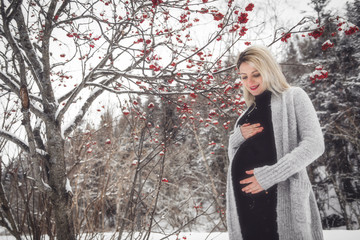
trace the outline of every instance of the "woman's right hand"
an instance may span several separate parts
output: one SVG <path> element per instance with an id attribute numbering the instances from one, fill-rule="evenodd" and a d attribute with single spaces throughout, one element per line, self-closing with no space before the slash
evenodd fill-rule
<path id="1" fill-rule="evenodd" d="M 251 123 L 246 123 L 240 126 L 240 130 L 244 138 L 247 139 L 263 131 L 264 128 L 259 124 L 261 123 L 249 124 Z"/>

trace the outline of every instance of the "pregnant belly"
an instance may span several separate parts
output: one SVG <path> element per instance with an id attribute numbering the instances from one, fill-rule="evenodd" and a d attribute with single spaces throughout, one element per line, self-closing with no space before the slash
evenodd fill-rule
<path id="1" fill-rule="evenodd" d="M 239 148 L 234 157 L 232 164 L 232 175 L 234 180 L 239 181 L 250 176 L 250 175 L 246 174 L 246 171 L 251 170 L 255 168 L 264 166 L 269 164 L 268 159 L 270 156 L 265 152 L 263 147 L 261 147 L 262 143 L 261 145 L 257 140 L 257 144 L 253 144 L 255 143 L 249 139 Z"/>

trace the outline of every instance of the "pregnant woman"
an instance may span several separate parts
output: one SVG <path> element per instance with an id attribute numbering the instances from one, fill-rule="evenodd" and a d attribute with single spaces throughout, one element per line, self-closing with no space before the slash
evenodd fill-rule
<path id="1" fill-rule="evenodd" d="M 240 54 L 236 64 L 237 70 L 242 82 L 245 101 L 248 108 L 239 118 L 236 122 L 234 130 L 230 136 L 228 152 L 230 162 L 229 166 L 227 184 L 227 221 L 230 240 L 323 240 L 323 235 L 320 217 L 313 191 L 305 168 L 324 152 L 324 142 L 322 133 L 316 113 L 310 99 L 301 88 L 289 86 L 279 66 L 267 48 L 253 45 Z"/>

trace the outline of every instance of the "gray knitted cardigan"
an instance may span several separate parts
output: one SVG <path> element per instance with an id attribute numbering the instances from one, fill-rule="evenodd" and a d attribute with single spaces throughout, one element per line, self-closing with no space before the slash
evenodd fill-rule
<path id="1" fill-rule="evenodd" d="M 277 96 L 272 93 L 271 100 L 272 119 L 277 156 L 277 163 L 273 165 L 260 167 L 254 169 L 254 174 L 258 182 L 265 190 L 278 183 L 277 204 L 276 208 L 278 231 L 280 240 L 323 240 L 323 235 L 321 221 L 313 191 L 306 171 L 306 167 L 324 153 L 324 142 L 322 133 L 316 113 L 311 101 L 308 96 L 301 88 L 295 87 L 291 87 Z M 234 130 L 230 137 L 229 141 L 228 154 L 230 161 L 227 179 L 227 221 L 229 236 L 229 240 L 242 240 L 241 231 L 236 206 L 232 183 L 231 168 L 233 158 L 238 148 L 245 140 L 236 124 L 242 116 L 236 121 Z"/>

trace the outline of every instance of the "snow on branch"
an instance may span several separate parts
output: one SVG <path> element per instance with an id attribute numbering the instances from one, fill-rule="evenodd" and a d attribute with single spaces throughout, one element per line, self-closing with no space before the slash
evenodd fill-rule
<path id="1" fill-rule="evenodd" d="M 0 87 L 10 92 L 18 93 L 20 88 L 20 84 L 18 80 L 13 76 L 10 74 L 0 72 L 0 79 L 3 81 L 5 85 L 0 84 Z M 29 93 L 30 100 L 31 99 L 36 100 L 36 101 L 41 103 L 42 99 L 37 96 L 33 94 Z"/>
<path id="2" fill-rule="evenodd" d="M 67 126 L 63 127 L 62 136 L 65 137 L 67 136 L 73 131 L 83 118 L 83 117 L 91 105 L 92 105 L 93 101 L 97 99 L 97 97 L 103 93 L 104 89 L 100 88 L 102 89 L 94 89 L 90 96 L 84 103 L 77 115 L 74 118 Z M 62 117 L 63 114 L 59 114 L 58 117 L 58 118 Z"/>
<path id="3" fill-rule="evenodd" d="M 6 74 L 2 72 L 0 72 L 0 80 L 2 80 L 8 88 L 10 88 L 12 92 L 18 92 L 20 88 L 20 84 L 13 76 Z"/>
<path id="4" fill-rule="evenodd" d="M 213 75 L 217 75 L 225 72 L 233 70 L 235 67 L 236 69 L 236 65 L 235 64 L 230 66 L 229 66 L 223 69 L 213 73 Z"/>
<path id="5" fill-rule="evenodd" d="M 125 90 L 121 91 L 119 90 L 115 90 L 101 84 L 93 83 L 88 83 L 85 85 L 90 86 L 94 86 L 116 94 L 129 94 L 148 95 L 152 95 L 163 96 L 168 95 L 166 96 L 173 95 L 189 95 L 195 93 L 192 91 L 186 91 L 166 92 L 161 92 L 149 91 L 145 91 Z M 212 91 L 216 89 L 222 89 L 225 87 L 222 87 L 218 88 L 212 88 L 205 90 L 195 91 L 198 93 L 203 93 Z"/>
<path id="6" fill-rule="evenodd" d="M 70 181 L 67 177 L 66 179 L 66 183 L 65 187 L 67 192 L 72 195 L 73 195 L 72 187 L 71 186 Z"/>
<path id="7" fill-rule="evenodd" d="M 31 151 L 30 150 L 28 144 L 27 144 L 22 140 L 16 136 L 9 132 L 0 129 L 0 136 L 14 143 L 22 149 L 27 152 Z"/>
<path id="8" fill-rule="evenodd" d="M 39 57 L 36 53 L 32 43 L 28 34 L 27 24 L 26 23 L 23 14 L 18 14 L 18 16 L 14 19 L 17 23 L 19 31 L 18 32 L 20 37 L 19 40 L 20 45 L 17 45 L 19 51 L 22 50 L 23 52 L 22 56 L 27 63 L 30 68 L 31 71 L 35 81 L 36 81 L 40 90 L 45 89 L 45 85 L 49 85 L 50 84 L 46 79 L 41 76 L 44 69 L 44 67 Z"/>

